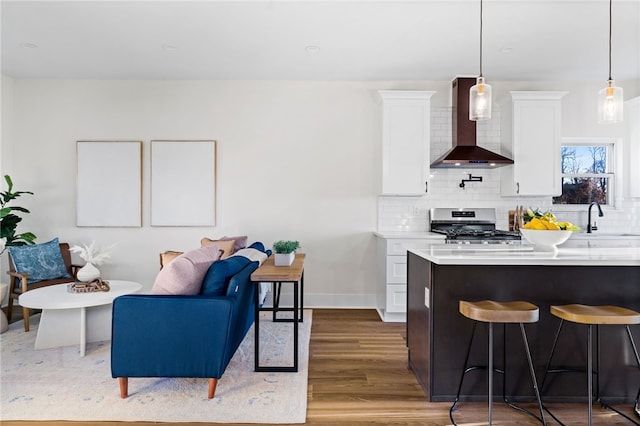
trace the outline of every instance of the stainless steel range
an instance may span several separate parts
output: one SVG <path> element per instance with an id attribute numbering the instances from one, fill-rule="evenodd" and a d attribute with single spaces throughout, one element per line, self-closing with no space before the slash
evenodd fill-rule
<path id="1" fill-rule="evenodd" d="M 430 212 L 430 231 L 437 233 L 446 235 L 445 243 L 449 243 L 470 244 L 474 243 L 491 244 L 512 244 L 519 243 L 521 239 L 520 235 L 518 231 L 509 231 L 496 229 L 496 213 L 494 208 L 433 208 Z"/>

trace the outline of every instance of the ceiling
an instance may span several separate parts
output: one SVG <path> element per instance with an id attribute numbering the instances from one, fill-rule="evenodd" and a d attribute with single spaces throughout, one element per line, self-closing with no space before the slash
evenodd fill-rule
<path id="1" fill-rule="evenodd" d="M 346 1 L 27 1 L 1 1 L 1 72 L 15 78 L 146 79 L 313 80 L 449 80 L 456 76 L 473 76 L 479 73 L 479 0 Z M 605 0 L 484 0 L 484 29 L 483 70 L 487 80 L 607 80 L 608 74 L 609 1 Z M 640 79 L 640 0 L 614 0 L 613 5 L 613 78 L 618 80 Z"/>

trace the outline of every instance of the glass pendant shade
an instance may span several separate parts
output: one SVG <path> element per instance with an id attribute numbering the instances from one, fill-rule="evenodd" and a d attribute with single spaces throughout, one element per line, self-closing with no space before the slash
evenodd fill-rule
<path id="1" fill-rule="evenodd" d="M 598 123 L 615 123 L 623 121 L 623 89 L 614 85 L 615 84 L 613 80 L 608 80 L 608 85 L 599 91 L 598 96 Z"/>
<path id="2" fill-rule="evenodd" d="M 484 77 L 478 77 L 475 85 L 471 87 L 469 101 L 469 120 L 475 121 L 486 120 L 491 118 L 492 101 L 491 86 L 484 83 Z"/>

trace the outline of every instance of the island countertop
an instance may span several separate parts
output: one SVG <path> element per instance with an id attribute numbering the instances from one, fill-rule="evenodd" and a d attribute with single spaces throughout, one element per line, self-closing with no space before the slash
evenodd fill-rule
<path id="1" fill-rule="evenodd" d="M 473 323 L 459 313 L 459 301 L 464 300 L 524 300 L 539 307 L 539 320 L 534 324 L 527 325 L 527 334 L 535 368 L 539 371 L 544 371 L 560 319 L 549 313 L 552 305 L 575 304 L 620 306 L 640 312 L 640 247 L 558 247 L 558 254 L 538 252 L 526 244 L 500 245 L 467 244 L 459 246 L 455 244 L 433 244 L 425 247 L 407 249 L 407 340 L 409 364 L 430 401 L 453 401 L 457 391 L 456 381 L 450 378 L 458 377 L 465 361 L 464 345 L 468 342 Z M 633 352 L 625 337 L 623 328 L 608 326 L 600 329 L 601 355 L 599 369 L 608 380 L 601 382 L 600 395 L 632 404 L 637 394 L 640 375 Z M 563 337 L 554 356 L 557 365 L 582 367 L 587 344 L 586 326 L 579 324 L 565 324 L 572 338 Z M 568 402 L 584 397 L 585 380 L 578 380 L 569 375 L 558 375 L 542 391 L 547 401 Z M 521 379 L 529 373 L 523 356 L 510 357 L 506 386 L 511 395 L 532 399 L 531 383 Z M 476 382 L 466 383 L 460 400 L 486 400 L 487 374 L 474 375 Z M 522 342 L 513 335 L 512 327 L 507 327 L 506 353 L 522 355 Z M 470 361 L 472 365 L 486 365 L 486 347 L 475 342 Z M 632 326 L 630 331 L 636 341 L 640 341 L 640 329 Z M 498 336 L 505 332 L 498 326 Z"/>
<path id="2" fill-rule="evenodd" d="M 640 266 L 640 247 L 558 247 L 557 253 L 540 251 L 535 250 L 533 246 L 524 244 L 514 245 L 487 245 L 479 244 L 471 245 L 433 244 L 426 248 L 411 249 L 407 250 L 422 258 L 439 265 L 531 265 L 554 266 Z"/>

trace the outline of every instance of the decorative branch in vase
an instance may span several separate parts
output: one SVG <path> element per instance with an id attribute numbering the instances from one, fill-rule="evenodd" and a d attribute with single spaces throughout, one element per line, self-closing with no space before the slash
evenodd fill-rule
<path id="1" fill-rule="evenodd" d="M 291 266 L 295 258 L 295 251 L 300 248 L 300 244 L 298 241 L 286 240 L 287 241 L 281 240 L 273 243 L 273 248 L 275 252 L 274 263 L 275 266 Z"/>
<path id="2" fill-rule="evenodd" d="M 96 267 L 105 263 L 110 258 L 110 254 L 115 244 L 105 247 L 97 247 L 94 240 L 89 246 L 84 244 L 81 246 L 75 245 L 70 248 L 70 251 L 79 255 L 86 263 L 83 267 L 78 270 L 77 275 L 77 280 L 84 282 L 89 282 L 101 277 L 100 276 L 100 270 Z"/>

